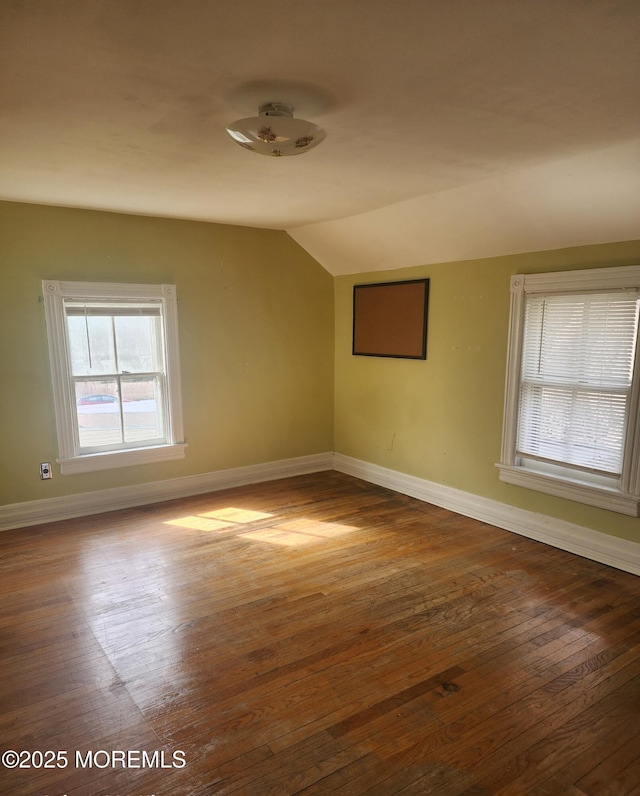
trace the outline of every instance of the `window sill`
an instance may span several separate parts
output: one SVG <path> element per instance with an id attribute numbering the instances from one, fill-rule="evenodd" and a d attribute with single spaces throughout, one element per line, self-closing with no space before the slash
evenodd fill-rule
<path id="1" fill-rule="evenodd" d="M 571 481 L 551 475 L 538 473 L 522 467 L 497 463 L 500 474 L 499 479 L 506 483 L 546 493 L 555 496 L 635 517 L 639 516 L 640 498 L 636 496 L 611 488 L 596 486 L 575 481 Z"/>
<path id="2" fill-rule="evenodd" d="M 71 475 L 143 464 L 148 464 L 163 461 L 182 459 L 185 455 L 186 444 L 180 442 L 176 444 L 84 455 L 66 459 L 58 459 L 62 475 Z"/>

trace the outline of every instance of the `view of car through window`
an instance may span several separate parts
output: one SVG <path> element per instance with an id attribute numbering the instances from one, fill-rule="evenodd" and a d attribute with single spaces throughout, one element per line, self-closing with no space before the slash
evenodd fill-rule
<path id="1" fill-rule="evenodd" d="M 114 395 L 96 394 L 82 395 L 77 401 L 77 405 L 91 405 L 107 403 L 117 403 L 118 399 Z"/>
<path id="2" fill-rule="evenodd" d="M 122 396 L 118 395 L 116 381 L 80 381 L 76 383 L 76 408 L 80 446 L 86 448 L 117 445 L 123 442 L 147 442 L 162 436 L 162 414 L 160 410 L 161 402 L 156 399 L 156 387 L 154 378 L 144 379 L 121 380 Z"/>

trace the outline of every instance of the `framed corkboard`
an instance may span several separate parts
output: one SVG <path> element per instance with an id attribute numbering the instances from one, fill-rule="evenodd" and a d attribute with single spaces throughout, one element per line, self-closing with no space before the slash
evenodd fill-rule
<path id="1" fill-rule="evenodd" d="M 426 359 L 429 278 L 405 281 L 356 285 L 353 289 L 353 355 L 418 359 Z"/>

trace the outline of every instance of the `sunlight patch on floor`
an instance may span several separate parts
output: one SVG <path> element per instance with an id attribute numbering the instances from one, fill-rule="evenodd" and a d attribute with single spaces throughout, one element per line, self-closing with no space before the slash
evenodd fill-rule
<path id="1" fill-rule="evenodd" d="M 192 514 L 165 521 L 165 525 L 174 525 L 180 528 L 188 528 L 194 531 L 209 531 L 228 532 L 234 530 L 242 530 L 242 527 L 255 522 L 260 523 L 273 519 L 273 524 L 238 534 L 239 538 L 289 547 L 297 547 L 328 539 L 358 530 L 355 525 L 345 525 L 335 522 L 325 522 L 305 518 L 279 522 L 275 514 L 238 508 L 234 506 L 227 506 L 226 508 Z"/>
<path id="2" fill-rule="evenodd" d="M 274 515 L 268 513 L 232 507 L 228 507 L 219 510 L 202 512 L 197 515 L 191 515 L 166 521 L 165 524 L 202 531 L 227 531 L 241 525 L 272 518 Z"/>
<path id="3" fill-rule="evenodd" d="M 221 520 L 244 524 L 254 522 L 260 520 L 272 518 L 273 514 L 250 510 L 231 507 L 209 512 L 203 512 L 201 516 L 209 518 L 215 518 Z"/>
<path id="4" fill-rule="evenodd" d="M 195 530 L 206 531 L 220 531 L 235 527 L 234 523 L 209 518 L 205 515 L 190 515 L 178 519 L 166 521 L 166 524 Z"/>
<path id="5" fill-rule="evenodd" d="M 286 546 L 299 546 L 321 541 L 329 538 L 333 538 L 357 530 L 357 527 L 333 523 L 329 523 L 308 519 L 300 519 L 280 524 L 274 527 L 241 534 L 240 537 Z"/>
<path id="6" fill-rule="evenodd" d="M 337 537 L 359 529 L 355 526 L 352 526 L 304 518 L 282 522 L 266 527 L 238 534 L 242 538 L 284 546 L 299 546 Z M 277 522 L 274 514 L 234 507 L 228 507 L 220 509 L 202 512 L 196 515 L 189 515 L 165 521 L 166 524 L 198 531 L 212 532 L 228 532 L 235 529 L 241 530 L 242 526 L 271 519 Z"/>

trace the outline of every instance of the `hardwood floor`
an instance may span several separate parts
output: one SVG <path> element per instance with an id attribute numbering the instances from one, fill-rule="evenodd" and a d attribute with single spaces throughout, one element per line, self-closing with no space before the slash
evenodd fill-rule
<path id="1" fill-rule="evenodd" d="M 15 796 L 154 796 L 388 794 L 614 796 L 640 793 L 640 579 L 332 471 L 157 505 L 0 534 L 0 751 L 55 752 L 57 756 L 21 756 L 31 768 L 0 768 L 0 793 Z"/>

